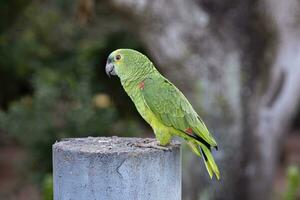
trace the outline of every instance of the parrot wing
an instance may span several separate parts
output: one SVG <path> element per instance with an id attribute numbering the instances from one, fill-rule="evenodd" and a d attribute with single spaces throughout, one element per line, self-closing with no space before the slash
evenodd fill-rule
<path id="1" fill-rule="evenodd" d="M 148 78 L 143 81 L 143 89 L 141 90 L 146 104 L 149 108 L 156 116 L 160 118 L 164 125 L 172 127 L 180 131 L 185 133 L 201 142 L 210 146 L 217 146 L 216 142 L 207 129 L 205 125 L 186 98 L 173 84 L 166 79 L 162 77 L 156 78 Z"/>

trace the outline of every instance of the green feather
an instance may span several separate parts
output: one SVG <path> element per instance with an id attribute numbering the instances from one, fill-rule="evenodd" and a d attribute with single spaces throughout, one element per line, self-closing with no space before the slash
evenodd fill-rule
<path id="1" fill-rule="evenodd" d="M 184 95 L 171 83 L 159 74 L 158 73 L 147 77 L 144 81 L 145 88 L 141 92 L 143 95 L 145 102 L 153 113 L 159 117 L 162 121 L 165 124 L 181 131 L 184 131 L 188 128 L 192 128 L 198 136 L 202 137 L 204 140 L 212 146 L 216 146 L 217 144 L 213 137 L 211 136 L 206 127 L 192 107 Z"/>

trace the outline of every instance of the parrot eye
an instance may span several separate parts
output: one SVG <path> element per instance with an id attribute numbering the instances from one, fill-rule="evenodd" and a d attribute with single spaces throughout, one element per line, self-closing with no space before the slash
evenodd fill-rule
<path id="1" fill-rule="evenodd" d="M 115 58 L 116 60 L 117 61 L 121 60 L 121 55 L 118 54 L 118 56 L 117 54 Z"/>

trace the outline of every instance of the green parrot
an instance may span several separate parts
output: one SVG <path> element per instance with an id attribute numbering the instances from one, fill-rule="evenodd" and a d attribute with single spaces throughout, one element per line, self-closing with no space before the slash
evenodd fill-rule
<path id="1" fill-rule="evenodd" d="M 122 85 L 126 92 L 134 103 L 139 113 L 152 128 L 158 141 L 158 145 L 165 146 L 169 144 L 173 136 L 178 136 L 184 139 L 191 148 L 198 156 L 203 158 L 205 165 L 210 176 L 212 178 L 214 173 L 218 180 L 220 176 L 219 170 L 215 162 L 210 149 L 214 146 L 217 150 L 217 143 L 206 127 L 204 123 L 195 111 L 187 99 L 180 90 L 175 87 L 171 82 L 161 75 L 150 60 L 146 56 L 139 52 L 131 49 L 119 49 L 112 52 L 108 57 L 105 70 L 108 76 L 113 75 L 117 75 L 120 79 Z"/>

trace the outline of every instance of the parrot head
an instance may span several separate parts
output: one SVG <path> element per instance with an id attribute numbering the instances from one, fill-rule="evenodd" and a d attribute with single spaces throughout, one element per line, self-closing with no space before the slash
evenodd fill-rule
<path id="1" fill-rule="evenodd" d="M 149 59 L 146 56 L 139 52 L 131 49 L 120 49 L 113 51 L 108 57 L 105 69 L 106 72 L 109 77 L 112 75 L 116 75 L 121 79 L 131 78 L 135 76 L 140 76 L 149 71 L 149 69 L 145 69 L 144 64 L 147 62 L 151 63 Z M 147 67 L 149 68 L 153 68 L 155 67 L 149 66 Z"/>

